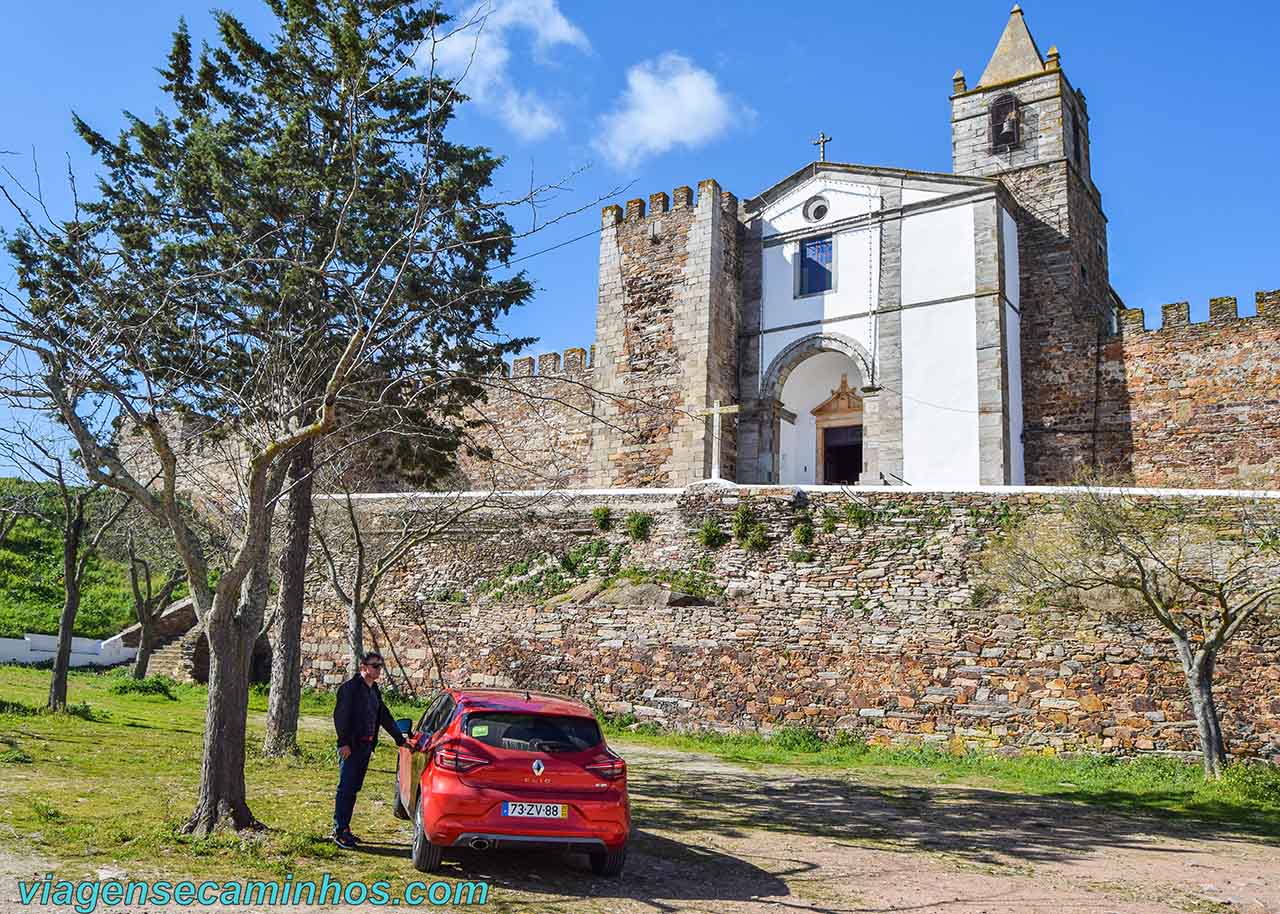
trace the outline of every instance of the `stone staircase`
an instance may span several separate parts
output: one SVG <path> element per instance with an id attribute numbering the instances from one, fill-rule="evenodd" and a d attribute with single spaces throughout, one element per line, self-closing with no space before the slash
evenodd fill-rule
<path id="1" fill-rule="evenodd" d="M 160 641 L 149 658 L 146 675 L 161 675 L 178 680 L 187 679 L 187 670 L 185 666 L 186 656 L 183 643 L 184 632 L 178 632 Z"/>

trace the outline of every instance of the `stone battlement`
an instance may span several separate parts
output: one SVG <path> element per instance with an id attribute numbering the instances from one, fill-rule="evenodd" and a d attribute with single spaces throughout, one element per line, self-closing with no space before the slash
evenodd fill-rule
<path id="1" fill-rule="evenodd" d="M 647 201 L 643 198 L 637 198 L 627 201 L 625 208 L 615 204 L 602 208 L 602 225 L 606 227 L 625 222 L 641 222 L 648 216 L 659 216 L 673 210 L 692 208 L 709 197 L 719 202 L 721 209 L 737 218 L 738 198 L 732 193 L 721 190 L 718 182 L 713 179 L 705 179 L 698 184 L 698 194 L 696 200 L 692 189 L 688 186 L 675 187 L 670 196 L 665 192 L 657 192 L 650 194 Z"/>
<path id="2" fill-rule="evenodd" d="M 510 366 L 510 377 L 555 376 L 575 375 L 589 372 L 594 368 L 595 354 L 594 344 L 587 349 L 576 347 L 566 349 L 563 354 L 554 352 L 514 359 Z"/>
<path id="3" fill-rule="evenodd" d="M 1119 325 L 1121 334 L 1131 334 L 1145 332 L 1158 332 L 1190 327 L 1215 327 L 1224 323 L 1240 320 L 1275 319 L 1280 317 L 1280 290 L 1257 292 L 1255 296 L 1257 315 L 1249 317 L 1240 317 L 1237 298 L 1229 296 L 1211 298 L 1209 302 L 1209 318 L 1205 321 L 1190 321 L 1190 305 L 1186 301 L 1161 305 L 1162 321 L 1159 327 L 1146 327 L 1145 312 L 1139 308 L 1125 308 L 1120 311 Z"/>

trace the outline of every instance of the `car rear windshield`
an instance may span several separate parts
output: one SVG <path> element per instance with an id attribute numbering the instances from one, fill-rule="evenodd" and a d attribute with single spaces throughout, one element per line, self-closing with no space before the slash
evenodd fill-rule
<path id="1" fill-rule="evenodd" d="M 487 711 L 471 713 L 464 721 L 463 729 L 467 735 L 493 747 L 521 751 L 544 752 L 573 752 L 586 750 L 601 744 L 602 738 L 598 724 L 591 718 L 571 716 L 543 715 Z"/>

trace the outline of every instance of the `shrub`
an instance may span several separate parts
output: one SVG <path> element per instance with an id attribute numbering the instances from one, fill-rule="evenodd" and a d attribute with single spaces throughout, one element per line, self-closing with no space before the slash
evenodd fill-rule
<path id="1" fill-rule="evenodd" d="M 110 693 L 118 695 L 159 695 L 169 700 L 176 700 L 173 690 L 174 681 L 167 677 L 156 675 L 141 679 L 125 678 L 113 682 L 108 689 Z"/>
<path id="2" fill-rule="evenodd" d="M 827 508 L 822 511 L 822 531 L 827 534 L 832 534 L 836 532 L 838 520 L 838 515 L 833 509 Z"/>
<path id="3" fill-rule="evenodd" d="M 811 522 L 807 518 L 793 529 L 792 537 L 794 541 L 797 545 L 806 547 L 812 544 L 814 539 L 814 528 Z"/>
<path id="4" fill-rule="evenodd" d="M 634 541 L 646 541 L 650 536 L 653 520 L 652 516 L 646 513 L 634 512 L 628 515 L 626 521 L 627 534 Z"/>
<path id="5" fill-rule="evenodd" d="M 858 755 L 866 754 L 870 748 L 864 737 L 856 731 L 850 730 L 839 730 L 829 744 L 832 748 Z"/>
<path id="6" fill-rule="evenodd" d="M 789 557 L 794 562 L 798 564 L 809 563 L 815 561 L 815 556 L 813 552 L 807 549 L 796 549 L 791 552 Z"/>
<path id="7" fill-rule="evenodd" d="M 598 529 L 602 531 L 609 531 L 613 525 L 611 509 L 607 506 L 600 506 L 593 509 L 591 513 L 592 517 L 595 522 Z"/>
<path id="8" fill-rule="evenodd" d="M 773 733 L 770 742 L 773 747 L 784 751 L 814 753 L 822 751 L 825 746 L 825 742 L 815 729 L 804 727 L 783 727 Z"/>
<path id="9" fill-rule="evenodd" d="M 726 542 L 728 538 L 720 527 L 718 522 L 712 518 L 707 518 L 698 529 L 696 536 L 699 542 L 705 547 L 713 549 L 718 548 Z"/>
<path id="10" fill-rule="evenodd" d="M 980 583 L 973 588 L 970 598 L 970 605 L 975 608 L 984 608 L 990 606 L 996 601 L 997 595 L 993 589 L 986 585 Z"/>
<path id="11" fill-rule="evenodd" d="M 1246 803 L 1280 806 L 1280 766 L 1257 762 L 1237 761 L 1226 768 L 1221 783 L 1220 790 Z"/>
<path id="12" fill-rule="evenodd" d="M 33 762 L 33 758 L 23 750 L 17 748 L 13 748 L 0 752 L 0 764 L 29 764 Z"/>
<path id="13" fill-rule="evenodd" d="M 23 716 L 33 716 L 41 712 L 37 708 L 20 702 L 0 699 L 0 715 Z"/>
<path id="14" fill-rule="evenodd" d="M 753 508 L 743 500 L 734 511 L 732 517 L 732 530 L 734 538 L 740 541 L 745 541 L 756 524 L 756 518 Z"/>
<path id="15" fill-rule="evenodd" d="M 860 502 L 852 501 L 845 506 L 845 518 L 860 529 L 864 529 L 876 520 L 878 515 L 876 510 Z"/>
<path id="16" fill-rule="evenodd" d="M 81 719 L 90 722 L 106 720 L 109 716 L 108 712 L 104 711 L 94 711 L 87 702 L 79 702 L 81 703 L 68 704 L 61 713 Z"/>
<path id="17" fill-rule="evenodd" d="M 770 543 L 768 529 L 762 522 L 752 525 L 742 540 L 742 544 L 748 551 L 760 552 L 768 549 Z"/>

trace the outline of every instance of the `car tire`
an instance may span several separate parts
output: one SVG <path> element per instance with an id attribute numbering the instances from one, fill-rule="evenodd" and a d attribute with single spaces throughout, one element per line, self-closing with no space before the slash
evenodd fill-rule
<path id="1" fill-rule="evenodd" d="M 420 799 L 414 817 L 414 832 L 412 846 L 412 861 L 415 868 L 421 872 L 438 872 L 441 867 L 444 848 L 431 842 L 426 833 L 423 821 L 423 804 Z"/>
<path id="2" fill-rule="evenodd" d="M 395 817 L 402 820 L 410 820 L 411 816 L 408 810 L 406 809 L 401 800 L 399 779 L 400 775 L 399 771 L 400 761 L 399 753 L 397 753 L 396 772 L 395 781 L 393 787 L 392 812 Z"/>
<path id="3" fill-rule="evenodd" d="M 592 852 L 589 856 L 591 867 L 594 874 L 607 877 L 617 877 L 621 875 L 626 861 L 626 844 L 616 849 L 608 849 L 598 852 Z"/>

